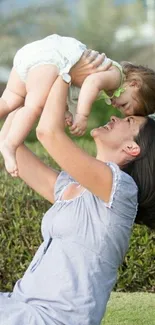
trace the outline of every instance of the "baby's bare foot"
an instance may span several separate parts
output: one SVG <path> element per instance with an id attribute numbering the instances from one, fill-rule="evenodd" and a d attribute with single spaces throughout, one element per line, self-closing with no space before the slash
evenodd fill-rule
<path id="1" fill-rule="evenodd" d="M 9 145 L 8 145 L 4 140 L 3 145 L 2 144 L 0 150 L 3 156 L 5 163 L 6 171 L 7 169 L 8 173 L 10 173 L 12 177 L 18 177 L 18 169 L 16 159 L 16 150 Z"/>

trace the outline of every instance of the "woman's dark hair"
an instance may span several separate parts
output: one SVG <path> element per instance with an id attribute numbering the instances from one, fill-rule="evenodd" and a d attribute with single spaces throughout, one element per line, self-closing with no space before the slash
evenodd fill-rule
<path id="1" fill-rule="evenodd" d="M 146 122 L 140 130 L 138 136 L 134 139 L 140 147 L 141 151 L 140 155 L 133 161 L 127 165 L 124 169 L 125 172 L 132 176 L 136 183 L 138 187 L 138 210 L 135 222 L 139 224 L 143 224 L 155 230 L 155 121 L 151 118 L 147 117 Z"/>

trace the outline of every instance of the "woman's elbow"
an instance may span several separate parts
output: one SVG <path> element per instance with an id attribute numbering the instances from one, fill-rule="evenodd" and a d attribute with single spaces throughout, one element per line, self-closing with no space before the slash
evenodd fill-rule
<path id="1" fill-rule="evenodd" d="M 39 141 L 43 144 L 46 140 L 46 139 L 50 137 L 52 139 L 54 135 L 52 131 L 51 133 L 51 129 L 50 131 L 46 129 L 46 130 L 40 127 L 37 127 L 36 130 L 36 136 Z"/>
<path id="2" fill-rule="evenodd" d="M 37 127 L 36 130 L 36 136 L 39 141 L 40 141 L 40 140 L 44 135 L 45 134 L 44 130 L 40 129 L 42 128 Z"/>
<path id="3" fill-rule="evenodd" d="M 42 143 L 44 141 L 45 135 L 46 137 L 45 131 L 40 128 L 36 128 L 36 136 L 38 140 Z"/>

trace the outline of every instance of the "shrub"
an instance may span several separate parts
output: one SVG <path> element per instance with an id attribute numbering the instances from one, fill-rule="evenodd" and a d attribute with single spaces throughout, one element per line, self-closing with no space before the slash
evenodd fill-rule
<path id="1" fill-rule="evenodd" d="M 137 225 L 135 224 L 130 243 L 130 248 L 119 271 L 118 281 L 115 289 L 118 291 L 146 291 L 155 292 L 155 232 L 151 231 L 146 227 Z"/>

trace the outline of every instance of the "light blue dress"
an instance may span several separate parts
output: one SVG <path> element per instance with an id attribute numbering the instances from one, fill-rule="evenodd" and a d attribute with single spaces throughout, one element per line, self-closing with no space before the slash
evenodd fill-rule
<path id="1" fill-rule="evenodd" d="M 62 194 L 68 185 L 75 182 L 66 172 L 61 172 L 57 179 L 55 187 L 55 196 L 56 202 L 47 212 L 43 217 L 42 226 L 42 235 L 44 240 L 35 255 L 24 275 L 16 284 L 12 293 L 0 293 L 0 325 L 99 325 L 104 314 L 111 291 L 116 281 L 118 268 L 121 263 L 128 248 L 129 240 L 137 209 L 137 186 L 131 177 L 119 169 L 117 165 L 109 163 L 113 173 L 113 186 L 110 200 L 108 204 L 87 190 L 86 190 L 79 196 L 70 200 L 61 200 Z"/>

